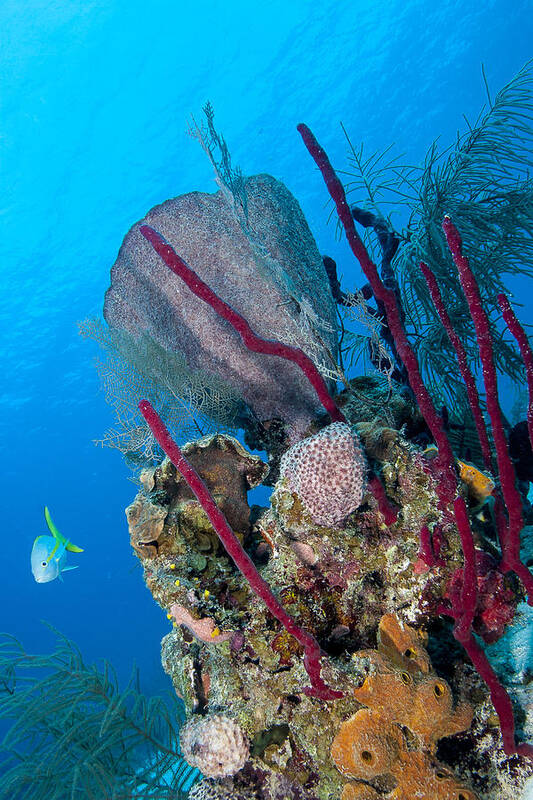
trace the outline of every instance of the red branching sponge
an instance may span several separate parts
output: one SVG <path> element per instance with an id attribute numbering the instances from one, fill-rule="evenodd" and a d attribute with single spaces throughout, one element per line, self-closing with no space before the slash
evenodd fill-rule
<path id="1" fill-rule="evenodd" d="M 527 417 L 528 429 L 531 446 L 533 449 L 533 353 L 528 339 L 522 327 L 518 321 L 510 305 L 508 298 L 503 294 L 499 294 L 497 300 L 508 328 L 511 333 L 517 341 L 526 370 L 526 377 L 528 385 L 529 399 Z"/>
<path id="2" fill-rule="evenodd" d="M 419 533 L 420 545 L 418 555 L 418 560 L 414 567 L 415 573 L 419 573 L 424 572 L 435 566 L 440 566 L 444 564 L 443 560 L 439 557 L 441 544 L 441 530 L 440 526 L 436 526 L 433 531 L 430 531 L 427 525 L 423 525 Z M 462 579 L 462 570 L 459 571 Z"/>
<path id="3" fill-rule="evenodd" d="M 429 289 L 433 303 L 448 337 L 455 351 L 460 371 L 466 387 L 469 403 L 476 427 L 481 447 L 484 462 L 487 469 L 493 473 L 492 456 L 487 431 L 481 410 L 480 401 L 475 379 L 469 367 L 466 352 L 462 342 L 456 332 L 444 304 L 443 299 L 434 274 L 425 263 L 421 262 L 420 267 Z"/>
<path id="4" fill-rule="evenodd" d="M 255 594 L 262 599 L 271 613 L 304 648 L 304 664 L 311 681 L 311 687 L 304 689 L 305 693 L 326 700 L 332 700 L 343 696 L 342 692 L 331 689 L 324 681 L 321 675 L 321 661 L 322 655 L 319 644 L 311 634 L 300 627 L 292 616 L 286 612 L 258 571 L 210 494 L 207 487 L 198 474 L 185 458 L 177 444 L 173 440 L 161 419 L 147 400 L 142 400 L 138 406 L 154 436 L 165 453 L 182 475 L 207 515 L 225 549 L 247 581 Z"/>
<path id="5" fill-rule="evenodd" d="M 503 634 L 506 627 L 513 619 L 515 612 L 517 600 L 516 592 L 506 586 L 505 579 L 496 562 L 490 555 L 480 550 L 476 550 L 476 555 L 478 590 L 476 613 L 473 624 L 473 629 L 487 643 L 496 642 Z M 462 577 L 462 570 L 458 569 L 452 576 L 447 586 L 445 598 L 451 602 L 452 609 L 458 607 Z M 442 613 L 452 613 L 444 609 Z"/>
<path id="6" fill-rule="evenodd" d="M 472 629 L 477 606 L 477 576 L 475 548 L 465 501 L 458 495 L 453 454 L 442 421 L 423 382 L 415 354 L 408 341 L 394 293 L 384 285 L 356 230 L 341 181 L 336 174 L 324 150 L 306 125 L 300 123 L 298 130 L 309 152 L 322 174 L 330 195 L 334 201 L 350 247 L 358 260 L 371 286 L 375 298 L 383 304 L 387 317 L 387 323 L 395 342 L 398 353 L 407 371 L 410 385 L 423 415 L 438 446 L 438 465 L 440 474 L 439 497 L 441 509 L 445 515 L 453 502 L 453 513 L 463 549 L 464 563 L 460 593 L 451 612 L 455 620 L 454 635 L 462 644 L 482 678 L 488 686 L 493 704 L 499 717 L 504 748 L 507 754 L 517 753 L 533 758 L 533 746 L 526 744 L 516 744 L 513 710 L 509 696 L 494 672 L 484 652 L 475 640 Z M 444 227 L 450 250 L 462 277 L 462 284 L 475 325 L 482 360 L 486 393 L 494 412 L 491 418 L 495 443 L 503 493 L 509 516 L 509 523 L 502 538 L 502 550 L 507 569 L 513 569 L 527 586 L 531 577 L 526 567 L 518 560 L 517 543 L 521 527 L 521 502 L 514 483 L 514 476 L 505 438 L 500 435 L 498 419 L 497 383 L 492 357 L 490 331 L 477 286 L 468 265 L 461 252 L 461 239 L 447 217 Z"/>
<path id="7" fill-rule="evenodd" d="M 364 453 L 356 433 L 347 423 L 336 422 L 323 429 L 317 434 L 301 441 L 291 447 L 283 456 L 280 467 L 280 475 L 287 477 L 290 487 L 299 497 L 314 521 L 320 525 L 331 526 L 341 522 L 361 504 L 365 488 L 367 467 Z"/>
<path id="8" fill-rule="evenodd" d="M 438 490 L 441 509 L 445 514 L 453 501 L 454 514 L 461 541 L 464 559 L 463 581 L 461 599 L 461 615 L 456 619 L 455 634 L 459 640 L 468 637 L 476 607 L 477 587 L 474 542 L 465 502 L 461 496 L 457 496 L 457 485 L 454 456 L 440 416 L 423 381 L 415 354 L 409 342 L 402 323 L 402 316 L 394 292 L 385 286 L 381 280 L 376 266 L 370 258 L 356 230 L 354 220 L 350 210 L 342 183 L 336 174 L 324 150 L 306 125 L 300 124 L 297 128 L 308 150 L 321 172 L 329 192 L 336 205 L 338 216 L 344 228 L 349 246 L 359 262 L 377 300 L 382 303 L 385 309 L 389 329 L 393 337 L 399 356 L 407 371 L 409 382 L 421 411 L 438 446 L 437 464 L 440 475 Z"/>
<path id="9" fill-rule="evenodd" d="M 528 594 L 528 603 L 533 606 L 533 577 L 520 558 L 520 534 L 524 526 L 521 497 L 515 485 L 516 475 L 509 453 L 498 396 L 497 374 L 494 363 L 492 338 L 488 317 L 483 307 L 478 285 L 472 271 L 468 260 L 462 251 L 462 241 L 457 229 L 447 215 L 443 222 L 443 229 L 454 261 L 457 267 L 461 283 L 475 328 L 481 361 L 487 408 L 491 423 L 502 492 L 508 515 L 508 523 L 500 513 L 498 520 L 498 532 L 502 553 L 502 560 L 500 568 L 503 572 L 514 571 L 521 580 Z M 515 331 L 517 331 L 506 308 L 506 314 Z"/>

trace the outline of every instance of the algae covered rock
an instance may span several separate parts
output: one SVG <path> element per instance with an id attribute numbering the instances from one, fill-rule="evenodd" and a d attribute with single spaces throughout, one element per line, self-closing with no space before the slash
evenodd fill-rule
<path id="1" fill-rule="evenodd" d="M 245 492 L 266 475 L 266 466 L 230 437 L 208 437 L 184 448 L 266 583 L 299 626 L 313 633 L 323 651 L 322 676 L 327 685 L 343 696 L 328 702 L 308 694 L 309 679 L 302 646 L 269 612 L 225 553 L 204 512 L 168 461 L 143 476 L 143 487 L 132 507 L 143 505 L 144 516 L 130 512 L 135 534 L 141 518 L 147 532 L 151 508 L 158 544 L 148 547 L 144 539 L 135 549 L 144 567 L 146 583 L 173 625 L 162 644 L 162 662 L 196 729 L 221 715 L 249 741 L 249 756 L 237 774 L 200 783 L 199 797 L 322 800 L 359 797 L 364 790 L 389 799 L 396 781 L 408 791 L 440 791 L 434 797 L 477 798 L 468 781 L 469 769 L 462 762 L 457 776 L 435 756 L 442 737 L 466 736 L 476 741 L 471 725 L 474 703 L 486 701 L 486 692 L 461 694 L 455 675 L 442 675 L 432 667 L 426 630 L 462 561 L 457 529 L 439 516 L 431 461 L 398 430 L 378 422 L 357 425 L 362 444 L 371 443 L 365 458 L 373 469 L 379 468 L 388 495 L 401 510 L 395 523 L 386 526 L 373 497 L 367 491 L 341 524 L 318 525 L 284 475 L 276 483 L 269 508 L 249 508 Z M 360 778 L 337 767 L 338 736 L 347 729 L 348 750 L 358 739 L 347 721 L 363 719 L 363 711 L 398 743 L 388 770 Z M 424 527 L 432 531 L 440 553 L 424 551 L 419 534 Z"/>

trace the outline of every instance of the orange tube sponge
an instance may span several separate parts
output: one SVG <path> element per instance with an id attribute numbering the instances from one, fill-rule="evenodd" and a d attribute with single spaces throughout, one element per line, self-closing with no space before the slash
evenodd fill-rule
<path id="1" fill-rule="evenodd" d="M 351 783 L 345 785 L 341 796 L 341 800 L 379 800 L 383 797 L 377 791 L 367 784 L 359 783 Z"/>
<path id="2" fill-rule="evenodd" d="M 458 781 L 451 772 L 432 760 L 421 752 L 408 752 L 395 766 L 394 774 L 398 781 L 396 788 L 389 794 L 384 796 L 389 800 L 432 800 L 477 800 L 477 795 Z"/>
<path id="3" fill-rule="evenodd" d="M 421 751 L 408 750 L 405 738 L 400 728 L 377 713 L 368 709 L 361 709 L 343 723 L 332 745 L 331 756 L 338 770 L 349 778 L 361 781 L 346 784 L 340 800 L 414 800 L 477 800 L 477 796 L 467 787 L 456 779 L 452 772 Z M 376 791 L 372 785 L 379 777 L 380 792 Z M 383 792 L 383 785 L 392 786 L 388 791 Z"/>
<path id="4" fill-rule="evenodd" d="M 378 629 L 378 652 L 385 656 L 397 666 L 410 672 L 419 671 L 426 674 L 431 670 L 431 662 L 425 646 L 427 642 L 427 634 L 414 628 L 399 620 L 396 614 L 388 613 L 381 618 Z"/>
<path id="5" fill-rule="evenodd" d="M 405 742 L 400 729 L 383 718 L 381 714 L 366 708 L 360 710 L 342 724 L 339 731 L 332 744 L 331 756 L 338 770 L 343 774 L 351 778 L 368 779 L 391 772 L 393 766 L 398 760 L 401 750 L 405 748 Z"/>
<path id="6" fill-rule="evenodd" d="M 454 734 L 469 728 L 472 721 L 473 711 L 469 704 L 463 703 L 455 707 L 450 687 L 446 681 L 434 675 L 416 676 L 406 671 L 385 669 L 386 670 L 368 674 L 361 687 L 354 689 L 354 695 L 359 702 L 378 712 L 387 720 L 405 726 L 418 736 L 425 748 L 432 750 L 440 738 Z"/>
<path id="7" fill-rule="evenodd" d="M 362 684 L 352 691 L 359 702 L 379 713 L 388 721 L 405 726 L 418 737 L 423 748 L 433 752 L 439 739 L 468 729 L 472 723 L 473 709 L 466 701 L 455 704 L 449 684 L 434 673 L 429 656 L 424 646 L 426 637 L 402 622 L 393 614 L 387 614 L 381 619 L 378 632 L 378 650 L 361 651 L 354 654 L 353 659 L 362 663 L 366 671 L 366 676 Z"/>
<path id="8" fill-rule="evenodd" d="M 356 699 L 366 706 L 342 723 L 332 744 L 331 757 L 338 770 L 352 781 L 344 786 L 341 800 L 427 800 L 477 800 L 476 795 L 456 779 L 453 773 L 438 763 L 432 756 L 439 739 L 470 728 L 473 713 L 470 705 L 465 702 L 455 705 L 450 687 L 446 681 L 435 674 L 426 647 L 427 637 L 403 622 L 394 614 L 386 614 L 380 621 L 378 632 L 378 650 L 361 650 L 352 656 L 366 674 L 361 685 L 352 690 Z M 415 742 L 406 739 L 406 728 L 418 738 L 419 749 L 415 749 Z"/>

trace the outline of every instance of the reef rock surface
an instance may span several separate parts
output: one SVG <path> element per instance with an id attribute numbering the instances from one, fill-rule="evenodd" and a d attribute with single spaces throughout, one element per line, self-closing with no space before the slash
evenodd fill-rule
<path id="1" fill-rule="evenodd" d="M 441 519 L 431 457 L 404 436 L 403 400 L 394 396 L 387 415 L 366 422 L 355 406 L 344 407 L 365 451 L 369 467 L 380 472 L 387 495 L 399 510 L 397 521 L 387 526 L 368 487 L 353 511 L 340 522 L 318 525 L 285 475 L 276 482 L 269 508 L 247 506 L 246 491 L 266 477 L 266 466 L 229 436 L 208 437 L 184 448 L 265 581 L 299 626 L 313 634 L 323 650 L 322 678 L 343 696 L 327 701 L 309 695 L 303 648 L 265 607 L 226 554 L 203 511 L 168 460 L 140 475 L 143 488 L 128 511 L 132 544 L 144 568 L 145 582 L 173 625 L 162 643 L 162 662 L 192 719 L 216 720 L 220 714 L 231 719 L 249 745 L 249 758 L 243 769 L 200 785 L 195 796 L 212 800 L 249 797 L 259 800 L 346 800 L 350 798 L 442 800 L 506 800 L 516 797 L 533 767 L 526 759 L 504 756 L 487 689 L 454 643 L 449 627 L 437 616 L 463 563 L 459 535 L 453 521 Z M 479 542 L 486 526 L 472 506 L 472 519 Z M 510 617 L 518 599 L 512 580 L 508 585 Z M 433 532 L 431 547 L 421 537 L 422 531 Z M 328 436 L 312 439 L 328 446 Z M 202 744 L 210 755 L 212 742 Z"/>

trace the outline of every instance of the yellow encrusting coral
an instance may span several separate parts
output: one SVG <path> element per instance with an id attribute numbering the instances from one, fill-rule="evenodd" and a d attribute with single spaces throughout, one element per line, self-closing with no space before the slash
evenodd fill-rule
<path id="1" fill-rule="evenodd" d="M 415 797 L 419 800 L 476 800 L 476 796 L 432 757 L 438 739 L 468 729 L 472 720 L 472 708 L 465 701 L 454 706 L 452 694 L 447 682 L 435 674 L 426 648 L 427 636 L 404 623 L 394 614 L 384 614 L 378 628 L 378 649 L 358 651 L 352 656 L 358 672 L 362 677 L 362 684 L 354 688 L 353 695 L 365 706 L 343 722 L 332 744 L 331 757 L 337 768 L 346 777 L 363 783 L 348 783 L 343 790 L 341 800 L 410 800 Z M 407 741 L 405 728 L 415 736 Z"/>
<path id="2" fill-rule="evenodd" d="M 434 673 L 429 656 L 423 645 L 423 638 L 416 630 L 400 622 L 396 615 L 386 614 L 379 624 L 378 650 L 357 651 L 353 658 L 365 676 L 361 685 L 354 689 L 354 697 L 364 705 L 380 713 L 389 721 L 406 727 L 417 737 L 422 747 L 432 752 L 440 738 L 452 735 L 468 729 L 471 725 L 473 713 L 472 707 L 464 701 L 455 704 L 450 687 L 447 682 Z"/>
<path id="3" fill-rule="evenodd" d="M 476 800 L 476 795 L 457 780 L 453 774 L 420 750 L 410 751 L 404 735 L 399 726 L 389 721 L 378 712 L 367 709 L 361 709 L 342 724 L 332 746 L 331 756 L 339 771 L 347 777 L 365 783 L 349 783 L 343 789 L 341 800 L 372 800 L 379 798 L 390 800 L 444 800 Z M 373 783 L 380 788 L 374 788 Z"/>

